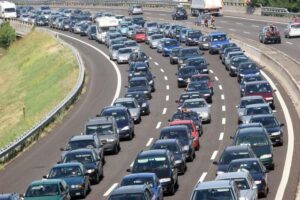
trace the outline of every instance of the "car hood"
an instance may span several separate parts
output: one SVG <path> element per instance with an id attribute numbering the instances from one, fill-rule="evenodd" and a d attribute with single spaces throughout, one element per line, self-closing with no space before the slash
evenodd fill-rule
<path id="1" fill-rule="evenodd" d="M 137 116 L 140 111 L 140 109 L 138 108 L 130 108 L 129 111 L 132 117 L 133 116 Z"/>
<path id="2" fill-rule="evenodd" d="M 242 117 L 241 115 L 242 122 L 245 123 L 249 123 L 250 120 L 253 115 L 243 115 Z"/>
<path id="3" fill-rule="evenodd" d="M 218 164 L 217 169 L 217 171 L 223 172 L 227 172 L 228 170 L 229 164 Z"/>
<path id="4" fill-rule="evenodd" d="M 265 174 L 263 173 L 250 173 L 252 177 L 255 181 L 257 180 L 261 180 L 265 179 Z"/>
<path id="5" fill-rule="evenodd" d="M 268 98 L 273 97 L 273 96 L 272 92 L 257 92 L 255 93 L 247 93 L 246 96 L 261 96 L 265 99 Z"/>
<path id="6" fill-rule="evenodd" d="M 85 181 L 84 180 L 83 176 L 76 176 L 72 177 L 68 177 L 62 179 L 65 181 L 66 181 L 66 182 L 69 186 L 72 185 L 81 184 Z"/>
<path id="7" fill-rule="evenodd" d="M 128 92 L 141 91 L 149 91 L 149 88 L 144 86 L 135 86 L 137 87 L 132 87 L 128 88 Z"/>
<path id="8" fill-rule="evenodd" d="M 264 146 L 251 146 L 253 150 L 258 158 L 262 155 L 267 154 L 272 154 L 272 150 L 271 150 L 270 146 L 266 145 Z"/>
<path id="9" fill-rule="evenodd" d="M 270 134 L 281 131 L 281 128 L 278 126 L 274 126 L 276 127 L 266 127 L 266 129 L 268 133 L 269 134 Z"/>
<path id="10" fill-rule="evenodd" d="M 245 69 L 247 70 L 243 70 L 240 74 L 247 75 L 259 73 L 259 70 L 257 69 Z"/>

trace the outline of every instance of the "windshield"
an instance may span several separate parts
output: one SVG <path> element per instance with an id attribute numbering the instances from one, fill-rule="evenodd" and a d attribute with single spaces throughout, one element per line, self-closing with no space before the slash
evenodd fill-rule
<path id="1" fill-rule="evenodd" d="M 197 32 L 188 32 L 188 37 L 195 38 L 200 38 L 201 34 L 198 30 Z"/>
<path id="2" fill-rule="evenodd" d="M 136 106 L 134 102 L 132 101 L 125 101 L 121 102 L 115 102 L 114 105 L 117 106 L 122 106 L 126 107 L 130 109 L 131 108 L 136 108 Z"/>
<path id="3" fill-rule="evenodd" d="M 240 108 L 244 108 L 248 105 L 254 104 L 265 103 L 263 99 L 261 98 L 257 98 L 259 99 L 254 99 L 242 100 L 240 106 Z"/>
<path id="4" fill-rule="evenodd" d="M 217 41 L 226 41 L 227 39 L 226 35 L 225 34 L 223 35 L 216 35 L 212 36 L 212 41 L 216 42 Z"/>
<path id="5" fill-rule="evenodd" d="M 124 48 L 126 46 L 122 45 L 113 45 L 112 48 L 112 50 L 117 50 L 121 48 Z"/>
<path id="6" fill-rule="evenodd" d="M 92 140 L 80 140 L 76 141 L 70 141 L 68 144 L 68 149 L 74 150 L 82 148 L 94 148 L 95 146 L 94 141 Z"/>
<path id="7" fill-rule="evenodd" d="M 291 25 L 291 28 L 298 29 L 300 29 L 300 24 L 295 24 Z"/>
<path id="8" fill-rule="evenodd" d="M 52 178 L 52 179 L 56 178 L 60 178 L 76 176 L 81 176 L 83 175 L 81 170 L 79 166 L 61 166 L 63 167 L 58 167 L 52 168 L 48 176 L 48 178 Z"/>
<path id="9" fill-rule="evenodd" d="M 8 13 L 11 12 L 16 12 L 16 9 L 14 8 L 5 8 L 4 11 Z"/>
<path id="10" fill-rule="evenodd" d="M 157 23 L 149 23 L 148 22 L 147 27 L 157 27 Z"/>
<path id="11" fill-rule="evenodd" d="M 261 167 L 258 161 L 249 161 L 247 162 L 239 162 L 230 164 L 228 171 L 231 172 L 236 172 L 243 169 L 248 171 L 250 173 L 261 173 L 262 171 Z"/>
<path id="12" fill-rule="evenodd" d="M 253 118 L 251 121 L 251 123 L 257 123 L 257 122 L 262 124 L 265 128 L 270 128 L 278 126 L 278 123 L 276 119 L 274 118 L 276 117 L 261 117 L 257 118 Z"/>
<path id="13" fill-rule="evenodd" d="M 122 110 L 118 111 L 103 111 L 105 112 L 101 113 L 101 116 L 113 116 L 117 122 L 119 125 L 119 123 L 128 121 L 128 120 L 127 116 L 126 111 Z"/>
<path id="14" fill-rule="evenodd" d="M 110 200 L 145 200 L 145 198 L 143 193 L 128 193 L 124 194 L 121 194 L 111 195 L 109 199 Z"/>
<path id="15" fill-rule="evenodd" d="M 113 128 L 112 124 L 100 124 L 98 125 L 88 125 L 86 128 L 86 134 L 89 135 L 97 134 L 100 135 L 110 135 L 114 134 Z"/>
<path id="16" fill-rule="evenodd" d="M 237 137 L 236 145 L 249 145 L 253 147 L 256 147 L 269 145 L 268 139 L 267 139 L 265 135 L 241 135 Z"/>
<path id="17" fill-rule="evenodd" d="M 183 108 L 195 108 L 206 107 L 206 103 L 203 101 L 185 101 L 183 105 Z"/>
<path id="18" fill-rule="evenodd" d="M 125 44 L 127 47 L 131 47 L 138 46 L 136 42 L 127 42 Z"/>
<path id="19" fill-rule="evenodd" d="M 145 157 L 138 157 L 134 164 L 133 171 L 135 172 L 139 172 L 152 171 L 156 169 L 166 169 L 169 167 L 167 158 L 162 156 L 149 156 Z"/>
<path id="20" fill-rule="evenodd" d="M 155 143 L 151 148 L 152 149 L 167 149 L 172 152 L 178 152 L 180 151 L 177 145 L 175 144 L 159 144 Z"/>
<path id="21" fill-rule="evenodd" d="M 209 76 L 193 76 L 191 79 L 192 82 L 204 82 L 208 83 L 209 79 L 210 80 Z"/>
<path id="22" fill-rule="evenodd" d="M 55 196 L 59 195 L 60 192 L 59 191 L 58 184 L 56 183 L 52 184 L 43 184 L 30 186 L 27 191 L 25 196 L 28 197 L 36 197 L 51 196 Z"/>
<path id="23" fill-rule="evenodd" d="M 271 93 L 272 91 L 272 90 L 269 84 L 267 83 L 263 83 L 265 84 L 247 84 L 245 90 L 246 92 L 251 94 L 252 93 Z"/>
<path id="24" fill-rule="evenodd" d="M 128 48 L 124 49 L 119 49 L 118 52 L 120 54 L 128 54 L 132 53 L 132 49 Z"/>
<path id="25" fill-rule="evenodd" d="M 66 154 L 63 161 L 64 163 L 71 162 L 79 162 L 84 164 L 87 163 L 92 163 L 94 161 L 93 156 L 92 154 L 87 152 L 88 153 L 72 153 Z"/>
<path id="26" fill-rule="evenodd" d="M 255 63 L 251 63 L 249 64 L 241 64 L 239 67 L 240 71 L 249 70 L 253 70 L 258 69 L 257 65 Z"/>
<path id="27" fill-rule="evenodd" d="M 131 178 L 126 178 L 122 180 L 121 185 L 122 186 L 138 185 L 142 185 L 146 184 L 151 186 L 152 188 L 154 184 L 154 179 L 151 177 L 131 177 L 133 178 L 129 177 Z"/>
<path id="28" fill-rule="evenodd" d="M 228 164 L 233 160 L 238 159 L 249 158 L 253 156 L 250 156 L 249 152 L 245 151 L 231 151 L 227 152 L 229 151 L 224 151 L 224 152 L 221 157 L 219 163 L 222 164 Z"/>
<path id="29" fill-rule="evenodd" d="M 209 89 L 206 81 L 199 81 L 197 82 L 192 82 L 188 85 L 187 90 L 190 91 L 197 91 L 201 93 L 210 93 L 210 89 Z"/>
<path id="30" fill-rule="evenodd" d="M 206 63 L 205 59 L 197 59 L 193 60 L 187 61 L 188 65 L 191 66 L 198 66 Z"/>
<path id="31" fill-rule="evenodd" d="M 148 84 L 147 85 L 147 80 L 131 80 L 130 83 L 130 87 L 134 87 L 147 86 Z"/>
<path id="32" fill-rule="evenodd" d="M 230 189 L 228 188 L 212 188 L 214 189 L 196 190 L 196 191 L 193 195 L 193 200 L 233 200 L 235 199 Z"/>
<path id="33" fill-rule="evenodd" d="M 182 57 L 188 56 L 191 55 L 196 55 L 194 56 L 200 55 L 198 49 L 194 48 L 190 49 L 182 49 L 181 52 Z"/>
<path id="34" fill-rule="evenodd" d="M 179 142 L 184 146 L 184 145 L 188 145 L 189 143 L 188 133 L 184 130 L 163 130 L 160 135 L 160 139 L 178 139 Z"/>
<path id="35" fill-rule="evenodd" d="M 162 35 L 153 35 L 152 38 L 152 40 L 156 40 L 161 39 L 165 36 Z"/>
<path id="36" fill-rule="evenodd" d="M 179 102 L 183 102 L 188 99 L 192 99 L 201 98 L 201 94 L 199 93 L 197 94 L 184 94 L 180 96 Z"/>
<path id="37" fill-rule="evenodd" d="M 263 80 L 262 76 L 251 76 L 249 77 L 244 77 L 242 80 L 243 85 L 245 82 L 261 81 Z"/>
<path id="38" fill-rule="evenodd" d="M 256 107 L 246 108 L 245 113 L 245 115 L 252 115 L 267 114 L 271 114 L 272 112 L 272 111 L 269 106 L 262 106 L 260 107 Z"/>
<path id="39" fill-rule="evenodd" d="M 167 46 L 177 46 L 178 44 L 178 42 L 174 40 L 166 40 L 165 42 L 164 40 L 164 45 Z"/>
<path id="40" fill-rule="evenodd" d="M 195 74 L 196 73 L 196 69 L 192 67 L 183 67 L 185 68 L 181 68 L 178 73 L 180 75 L 191 74 Z"/>

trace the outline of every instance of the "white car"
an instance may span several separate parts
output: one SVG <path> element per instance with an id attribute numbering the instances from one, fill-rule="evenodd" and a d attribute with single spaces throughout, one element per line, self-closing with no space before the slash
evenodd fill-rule
<path id="1" fill-rule="evenodd" d="M 184 109 L 188 111 L 192 111 L 197 112 L 202 121 L 210 123 L 211 119 L 211 107 L 206 101 L 204 98 L 198 98 L 194 99 L 189 99 L 185 100 L 183 104 L 182 105 L 181 109 Z"/>
<path id="2" fill-rule="evenodd" d="M 298 37 L 300 36 L 300 19 L 299 22 L 297 22 L 289 23 L 284 31 L 284 34 L 285 38 Z"/>

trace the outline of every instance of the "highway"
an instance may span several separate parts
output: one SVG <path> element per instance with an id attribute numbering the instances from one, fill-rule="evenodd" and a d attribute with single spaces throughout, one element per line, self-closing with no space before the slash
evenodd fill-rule
<path id="1" fill-rule="evenodd" d="M 116 95 L 119 82 L 122 86 L 120 96 L 124 94 L 127 77 L 127 65 L 118 65 L 122 79 L 118 78 L 112 63 L 99 52 L 95 48 L 105 53 L 109 52 L 106 47 L 95 42 L 67 32 L 62 32 L 61 38 L 79 50 L 87 70 L 87 83 L 85 92 L 64 119 L 47 135 L 0 171 L 0 192 L 15 192 L 24 193 L 27 186 L 31 181 L 42 178 L 49 170 L 51 166 L 57 162 L 60 157 L 59 147 L 64 147 L 69 137 L 82 132 L 84 123 L 88 118 L 93 117 L 105 106 L 110 105 Z M 156 77 L 156 90 L 151 101 L 151 114 L 143 118 L 141 123 L 135 126 L 136 137 L 131 141 L 125 141 L 121 143 L 121 152 L 117 155 L 107 155 L 104 170 L 105 178 L 97 185 L 92 186 L 92 191 L 86 199 L 106 199 L 109 191 L 117 185 L 126 172 L 138 152 L 143 149 L 147 149 L 152 139 L 158 137 L 159 129 L 168 124 L 168 119 L 176 109 L 175 101 L 183 90 L 177 88 L 176 75 L 177 67 L 169 64 L 169 59 L 163 57 L 154 50 L 149 49 L 147 45 L 141 44 L 143 50 L 151 57 L 150 62 L 151 69 Z M 239 87 L 235 78 L 230 77 L 216 55 L 212 56 L 206 53 L 205 57 L 210 64 L 211 76 L 215 80 L 212 110 L 212 124 L 204 124 L 204 133 L 200 141 L 201 148 L 197 153 L 195 161 L 188 164 L 188 169 L 185 175 L 179 177 L 179 188 L 174 196 L 167 197 L 164 199 L 188 199 L 197 181 L 213 180 L 215 176 L 215 167 L 211 161 L 217 160 L 224 148 L 231 143 L 230 137 L 235 131 L 237 124 L 236 106 L 239 100 Z M 269 181 L 270 193 L 266 199 L 274 199 L 281 179 L 287 147 L 286 125 L 284 131 L 284 138 L 285 144 L 281 147 L 274 147 L 275 169 L 269 173 Z M 285 192 L 284 199 L 294 199 L 299 175 L 299 159 L 299 136 L 295 135 L 295 147 L 289 181 Z M 290 100 L 278 82 L 269 74 L 284 98 L 292 119 L 295 131 L 300 129 L 299 120 Z M 239 26 L 237 18 L 220 18 L 220 25 L 226 32 Z M 273 46 L 298 59 L 295 54 L 300 45 L 288 45 L 283 39 L 283 44 Z M 287 124 L 284 117 L 282 108 L 276 98 L 276 114 L 280 122 Z M 251 33 L 248 38 L 257 39 L 257 35 L 253 35 L 256 29 L 243 21 L 248 29 L 242 29 Z M 155 15 L 150 16 L 165 20 L 170 19 L 170 15 Z M 299 42 L 299 38 L 292 43 Z M 255 23 L 260 26 L 259 21 Z M 146 11 L 146 16 L 150 15 Z M 222 25 L 227 23 L 231 25 Z M 247 36 L 241 33 L 243 37 Z"/>

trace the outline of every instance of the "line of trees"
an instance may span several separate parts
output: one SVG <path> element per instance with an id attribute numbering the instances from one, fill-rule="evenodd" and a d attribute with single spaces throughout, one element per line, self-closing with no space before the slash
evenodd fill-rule
<path id="1" fill-rule="evenodd" d="M 286 8 L 291 12 L 300 12 L 300 0 L 250 0 L 251 4 L 256 6 L 262 4 L 260 5 L 266 6 L 279 7 Z"/>

